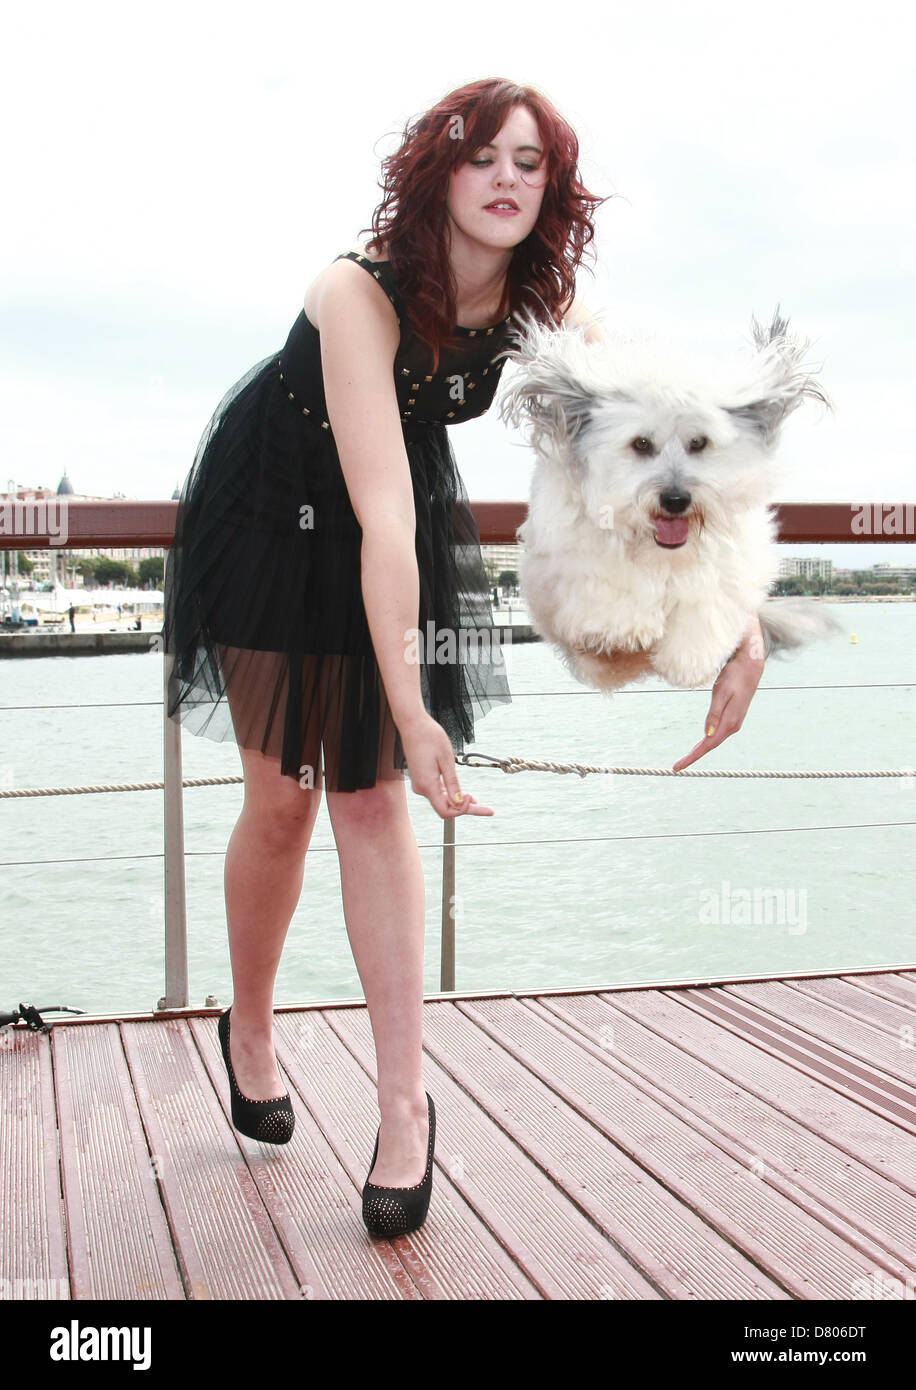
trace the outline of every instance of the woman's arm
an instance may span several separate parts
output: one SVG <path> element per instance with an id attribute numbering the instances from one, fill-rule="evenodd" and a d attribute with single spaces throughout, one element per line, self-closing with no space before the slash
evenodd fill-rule
<path id="1" fill-rule="evenodd" d="M 319 329 L 325 397 L 331 426 L 352 507 L 362 531 L 361 582 L 364 607 L 385 692 L 401 738 L 413 790 L 426 797 L 444 819 L 460 814 L 493 815 L 492 809 L 461 793 L 452 745 L 445 728 L 429 715 L 423 703 L 419 663 L 408 656 L 419 621 L 419 577 L 416 553 L 416 521 L 412 482 L 394 383 L 393 366 L 400 336 L 395 310 L 381 288 L 350 260 L 337 260 L 314 281 L 313 320 Z"/>
<path id="2" fill-rule="evenodd" d="M 413 720 L 427 717 L 422 698 L 418 662 L 406 660 L 406 649 L 419 621 L 419 580 L 415 546 L 415 514 L 412 484 L 393 377 L 393 363 L 400 339 L 395 310 L 382 289 L 360 267 L 345 259 L 327 266 L 316 282 L 314 309 L 320 340 L 325 397 L 331 426 L 353 510 L 362 529 L 361 574 L 363 600 L 378 664 L 395 723 L 401 731 Z"/>
<path id="3" fill-rule="evenodd" d="M 573 297 L 562 318 L 563 327 L 581 327 L 585 329 L 584 337 L 586 342 L 599 342 L 604 341 L 604 336 L 598 322 L 578 298 Z"/>
<path id="4" fill-rule="evenodd" d="M 740 729 L 763 672 L 766 653 L 765 643 L 759 619 L 755 613 L 751 620 L 742 643 L 725 665 L 714 683 L 711 702 L 705 722 L 706 735 L 688 754 L 673 765 L 673 771 L 680 771 L 703 756 Z"/>

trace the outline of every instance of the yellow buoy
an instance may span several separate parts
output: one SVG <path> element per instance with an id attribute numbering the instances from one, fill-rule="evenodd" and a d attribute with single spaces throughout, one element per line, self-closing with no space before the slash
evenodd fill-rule
<path id="1" fill-rule="evenodd" d="M 854 632 L 850 636 L 850 644 L 857 644 L 857 636 Z"/>

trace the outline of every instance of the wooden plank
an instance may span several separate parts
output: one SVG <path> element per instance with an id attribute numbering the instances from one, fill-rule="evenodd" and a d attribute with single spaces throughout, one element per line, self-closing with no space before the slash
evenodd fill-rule
<path id="1" fill-rule="evenodd" d="M 0 1031 L 0 1211 L 4 1214 L 0 1229 L 0 1300 L 65 1300 L 71 1298 L 64 1231 L 64 1216 L 60 1181 L 50 1035 L 18 1027 Z"/>
<path id="2" fill-rule="evenodd" d="M 684 992 L 686 1000 L 705 1013 L 758 1041 L 768 1052 L 775 1053 L 910 1130 L 916 1133 L 916 1092 L 907 1079 L 897 1080 L 891 1073 L 889 1052 L 886 1035 L 864 1024 L 857 1025 L 837 1011 L 801 996 L 778 982 L 752 986 Z M 762 992 L 751 995 L 739 993 L 747 988 Z"/>
<path id="3" fill-rule="evenodd" d="M 894 1278 L 907 1279 L 916 1265 L 916 1207 L 897 1183 L 847 1155 L 833 1141 L 834 1135 L 811 1129 L 753 1087 L 736 1084 L 733 1076 L 724 1076 L 700 1048 L 682 1048 L 625 1011 L 625 1001 L 613 999 L 542 1000 L 536 1007 L 563 1021 L 602 1048 L 610 1047 L 631 1073 L 650 1081 L 703 1133 L 707 1134 L 747 1169 L 749 1178 L 772 1184 L 869 1257 Z M 774 1058 L 770 1094 L 776 1098 L 785 1064 Z"/>
<path id="4" fill-rule="evenodd" d="M 189 1299 L 280 1299 L 301 1297 L 298 1282 L 281 1246 L 239 1146 L 185 1020 L 122 1024 L 124 1041 L 151 1153 L 155 1158 L 161 1193 Z M 276 1151 L 268 1161 L 283 1164 L 282 1152 Z"/>
<path id="5" fill-rule="evenodd" d="M 845 974 L 839 977 L 847 983 L 853 983 L 863 989 L 900 1003 L 912 1009 L 916 1006 L 916 977 L 902 972 L 892 972 L 885 974 L 862 976 Z"/>
<path id="6" fill-rule="evenodd" d="M 385 1245 L 377 1247 L 367 1237 L 361 1214 L 361 1196 L 327 1136 L 335 1134 L 335 1113 L 316 1103 L 312 1075 L 314 1066 L 326 1068 L 330 1077 L 340 1079 L 340 1045 L 317 1013 L 286 1013 L 276 1019 L 275 1044 L 281 1073 L 288 1082 L 296 1120 L 293 1139 L 285 1146 L 262 1145 L 233 1130 L 251 1175 L 296 1277 L 301 1297 L 308 1299 L 412 1300 L 421 1296 L 398 1260 Z M 218 1038 L 216 1019 L 194 1020 L 190 1025 L 205 1064 L 222 1102 L 227 1120 L 231 1120 L 228 1081 Z M 353 1100 L 346 1091 L 340 1098 L 340 1108 L 345 1114 Z M 324 1046 L 315 1043 L 315 1030 L 321 1033 Z"/>
<path id="7" fill-rule="evenodd" d="M 745 1037 L 740 1031 L 698 1009 L 684 990 L 667 993 L 599 996 L 618 1012 L 636 1020 L 675 1045 L 680 1053 L 706 1061 L 718 1074 L 756 1096 L 815 1135 L 827 1135 L 838 1150 L 887 1179 L 910 1196 L 916 1195 L 916 1140 L 910 1132 L 824 1083 L 820 1078 L 779 1054 L 771 1053 L 755 1039 Z"/>
<path id="8" fill-rule="evenodd" d="M 497 1120 L 475 1104 L 450 1074 L 426 1027 L 425 1081 L 441 1116 L 437 1128 L 437 1160 L 454 1187 L 537 1292 L 530 1295 L 548 1299 L 658 1299 L 661 1295 L 574 1205 L 556 1199 L 554 1185 L 504 1135 Z M 356 1057 L 365 1065 L 374 1061 L 368 1018 L 351 1017 L 338 1021 Z M 452 1004 L 425 1005 L 425 1017 L 442 1009 L 451 1013 Z M 475 1296 L 465 1279 L 463 1297 Z M 469 1027 L 464 1018 L 457 1017 L 458 1026 Z"/>
<path id="9" fill-rule="evenodd" d="M 55 1026 L 52 1032 L 62 1168 L 73 1295 L 74 1299 L 171 1299 L 184 1296 L 134 1095 L 117 1024 L 101 1024 L 92 1029 L 72 1030 Z"/>
<path id="10" fill-rule="evenodd" d="M 680 1105 L 649 1081 L 630 1070 L 616 1048 L 601 1048 L 556 1021 L 551 1023 L 520 1002 L 499 1008 L 476 1004 L 471 1011 L 484 1020 L 487 1033 L 554 1092 L 546 1103 L 549 1124 L 557 1096 L 568 1106 L 566 1130 L 577 1135 L 589 1122 L 678 1202 L 708 1223 L 732 1248 L 737 1284 L 750 1261 L 795 1298 L 847 1299 L 856 1280 L 869 1278 L 874 1263 L 859 1247 L 826 1227 L 794 1200 L 754 1176 Z M 576 1170 L 569 1160 L 579 1147 L 557 1130 L 550 1157 L 567 1165 L 566 1172 L 591 1192 L 590 1175 Z M 703 1278 L 694 1249 L 687 1245 L 681 1257 L 694 1264 L 693 1278 Z M 678 1268 L 677 1241 L 668 1233 L 672 1268 Z M 626 1227 L 634 1231 L 641 1227 L 632 1213 Z M 728 1297 L 742 1296 L 734 1289 Z"/>
<path id="11" fill-rule="evenodd" d="M 874 1005 L 867 1018 L 866 996 L 855 996 L 851 987 L 840 981 L 811 981 L 775 982 L 766 986 L 736 985 L 726 987 L 725 994 L 748 1001 L 798 1031 L 817 1037 L 838 1051 L 847 1052 L 885 1078 L 895 1078 L 905 1084 L 897 1087 L 887 1082 L 887 1089 L 902 1102 L 902 1114 L 916 1123 L 916 1047 L 901 1045 L 906 1039 L 900 1028 L 913 1028 L 914 1012 L 898 1004 Z M 858 1001 L 858 1018 L 850 1001 Z"/>
<path id="12" fill-rule="evenodd" d="M 833 1009 L 887 1034 L 898 1052 L 909 1052 L 909 1066 L 904 1062 L 902 1069 L 904 1075 L 910 1074 L 916 1081 L 916 1042 L 914 1038 L 916 1015 L 912 1002 L 892 1000 L 875 992 L 861 989 L 854 983 L 835 977 L 817 980 L 794 981 L 786 984 L 787 988 L 796 989 L 803 995 L 823 1001 Z"/>
<path id="13" fill-rule="evenodd" d="M 443 1165 L 437 1138 L 437 1155 L 429 1217 L 419 1230 L 387 1243 L 425 1299 L 505 1300 L 538 1298 L 537 1291 L 506 1253 L 456 1189 Z M 315 1029 L 312 1051 L 300 1048 L 316 1106 L 319 1102 L 334 1114 L 334 1126 L 328 1137 L 360 1193 L 366 1178 L 378 1125 L 373 1046 L 367 1010 L 327 1010 L 323 1017 L 336 1042 L 332 1065 L 326 1063 L 328 1043 L 325 1029 Z"/>
<path id="14" fill-rule="evenodd" d="M 513 1033 L 531 1026 L 531 1013 L 521 1001 L 467 1003 L 458 1001 L 450 1012 L 437 1011 L 435 1031 L 427 1024 L 428 1044 L 461 1087 L 498 1122 L 499 1126 L 530 1162 L 539 1166 L 554 1188 L 545 1208 L 551 1212 L 565 1201 L 574 1204 L 663 1296 L 672 1299 L 711 1298 L 786 1299 L 786 1291 L 660 1183 L 647 1181 L 646 1171 L 609 1134 L 616 1102 L 608 1087 L 604 1063 L 577 1054 L 578 1048 L 538 1021 L 538 1047 L 561 1048 L 565 1055 L 548 1066 L 542 1053 L 520 1046 Z M 567 1085 L 584 1061 L 593 1071 L 594 1099 Z"/>
<path id="15" fill-rule="evenodd" d="M 873 1063 L 901 1044 L 916 995 L 916 972 L 892 972 L 787 981 L 735 982 L 718 989 L 567 991 L 517 999 L 504 991 L 438 999 L 424 1004 L 425 1080 L 438 1109 L 437 1167 L 430 1216 L 421 1230 L 391 1243 L 367 1237 L 359 1201 L 378 1121 L 373 1036 L 365 1005 L 277 1010 L 276 1053 L 292 1089 L 298 1129 L 290 1146 L 259 1145 L 233 1130 L 215 1011 L 182 1011 L 184 1017 L 56 1024 L 50 1036 L 17 1029 L 0 1034 L 0 1173 L 4 1182 L 1 1297 L 68 1297 L 66 1237 L 76 1298 L 457 1299 L 723 1299 L 850 1298 L 861 1280 L 881 1298 L 916 1280 L 916 1130 L 906 1111 L 908 1057 L 894 1059 L 902 1076 Z M 55 1093 L 60 1115 L 61 1168 L 59 1173 Z"/>

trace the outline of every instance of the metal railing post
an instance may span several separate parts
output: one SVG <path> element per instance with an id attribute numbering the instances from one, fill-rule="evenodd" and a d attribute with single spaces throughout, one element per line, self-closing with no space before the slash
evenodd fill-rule
<path id="1" fill-rule="evenodd" d="M 187 1007 L 189 1001 L 183 815 L 183 785 L 180 722 L 168 717 L 168 690 L 173 658 L 173 653 L 163 652 L 164 786 L 164 910 L 165 932 L 165 995 L 159 1000 L 158 1009 Z"/>
<path id="2" fill-rule="evenodd" d="M 442 898 L 441 905 L 441 936 L 440 991 L 455 991 L 455 817 L 448 817 L 443 820 Z"/>

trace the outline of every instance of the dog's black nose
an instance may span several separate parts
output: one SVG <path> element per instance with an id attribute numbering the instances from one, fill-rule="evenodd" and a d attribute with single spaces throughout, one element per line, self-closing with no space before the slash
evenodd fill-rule
<path id="1" fill-rule="evenodd" d="M 672 488 L 660 494 L 659 500 L 661 505 L 667 511 L 673 514 L 679 514 L 685 511 L 691 503 L 692 498 L 690 493 L 676 488 Z"/>

